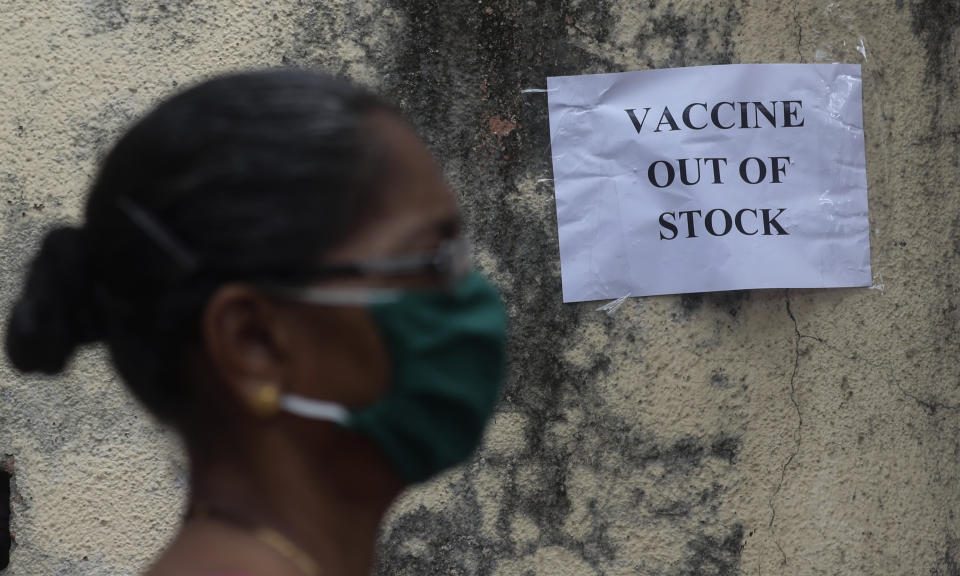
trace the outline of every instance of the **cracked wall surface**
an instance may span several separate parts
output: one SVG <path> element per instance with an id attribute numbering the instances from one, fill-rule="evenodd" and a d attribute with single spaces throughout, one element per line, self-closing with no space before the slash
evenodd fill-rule
<path id="1" fill-rule="evenodd" d="M 503 289 L 513 326 L 508 389 L 482 449 L 470 463 L 408 493 L 396 506 L 383 532 L 378 575 L 525 575 L 960 574 L 960 369 L 957 364 L 960 285 L 960 113 L 957 104 L 960 4 L 957 0 L 835 1 L 550 0 L 232 0 L 137 2 L 126 0 L 0 0 L 0 312 L 20 288 L 22 270 L 47 227 L 78 220 L 84 191 L 98 159 L 123 128 L 166 93 L 220 71 L 285 64 L 321 68 L 355 79 L 394 99 L 426 138 L 460 195 L 479 262 Z M 873 289 L 747 291 L 629 299 L 612 316 L 595 310 L 599 303 L 562 304 L 545 95 L 521 90 L 545 87 L 545 76 L 724 63 L 833 61 L 862 63 Z M 186 463 L 175 439 L 142 413 L 94 347 L 79 354 L 68 374 L 52 379 L 19 376 L 0 363 L 0 448 L 14 481 L 12 574 L 135 574 L 170 537 L 182 513 Z"/>

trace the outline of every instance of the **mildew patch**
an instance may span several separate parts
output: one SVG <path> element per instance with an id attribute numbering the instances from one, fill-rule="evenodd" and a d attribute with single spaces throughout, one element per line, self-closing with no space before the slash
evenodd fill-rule
<path id="1" fill-rule="evenodd" d="M 942 556 L 930 570 L 930 576 L 960 576 L 960 561 L 957 560 L 960 555 L 960 542 L 954 537 L 947 538 L 947 546 Z"/>
<path id="2" fill-rule="evenodd" d="M 406 513 L 393 520 L 386 531 L 381 544 L 389 553 L 378 556 L 377 573 L 399 576 L 421 576 L 425 574 L 441 574 L 457 576 L 467 576 L 492 573 L 495 549 L 485 546 L 479 531 L 479 523 L 473 522 L 468 526 L 454 521 L 461 516 L 479 518 L 480 511 L 477 501 L 468 494 L 460 493 L 453 506 L 455 514 L 430 511 L 425 506 Z"/>
<path id="3" fill-rule="evenodd" d="M 642 5 L 626 0 L 617 0 L 597 4 L 605 7 L 606 17 L 598 18 L 588 12 L 572 16 L 566 22 L 570 40 L 597 54 L 615 55 L 620 65 L 613 69 L 601 70 L 606 72 L 624 69 L 658 68 L 731 63 L 735 60 L 734 39 L 741 20 L 738 4 L 733 2 L 718 2 L 699 5 L 697 10 L 684 9 L 673 2 L 650 0 Z"/>
<path id="4" fill-rule="evenodd" d="M 686 574 L 728 576 L 732 576 L 740 573 L 740 556 L 742 551 L 744 538 L 744 527 L 739 524 L 735 524 L 719 536 L 698 535 L 687 543 L 689 550 L 689 555 L 686 560 L 684 568 L 676 570 L 676 574 Z"/>
<path id="5" fill-rule="evenodd" d="M 945 84 L 952 94 L 956 87 L 956 73 L 957 55 L 953 45 L 957 29 L 960 25 L 960 3 L 953 0 L 919 0 L 910 4 L 910 12 L 913 32 L 922 41 L 926 54 L 926 74 L 928 79 Z"/>
<path id="6" fill-rule="evenodd" d="M 132 103 L 124 100 L 119 100 L 108 103 L 102 107 L 94 117 L 85 119 L 79 119 L 71 123 L 73 132 L 72 141 L 77 160 L 84 163 L 99 165 L 109 151 L 115 141 L 136 117 Z"/>
<path id="7" fill-rule="evenodd" d="M 731 436 L 721 432 L 711 443 L 710 450 L 711 455 L 722 459 L 733 465 L 737 456 L 742 446 L 742 441 L 740 437 Z"/>
<path id="8" fill-rule="evenodd" d="M 4 216 L 3 220 L 6 225 L 14 223 L 21 218 L 27 216 L 29 202 L 26 197 L 25 187 L 22 178 L 16 174 L 11 172 L 7 172 L 0 176 L 0 197 L 3 203 L 0 207 L 3 211 Z"/>
<path id="9" fill-rule="evenodd" d="M 139 37 L 156 51 L 194 43 L 202 27 L 209 24 L 212 15 L 210 3 L 203 3 L 192 0 L 165 0 L 161 2 L 140 2 L 132 0 L 83 0 L 80 6 L 86 34 L 90 36 L 108 33 L 120 32 L 131 27 L 137 28 Z"/>
<path id="10" fill-rule="evenodd" d="M 701 307 L 703 303 L 703 293 L 689 293 L 680 295 L 679 302 L 680 311 L 679 318 L 682 319 L 687 319 L 692 314 L 698 311 Z"/>
<path id="11" fill-rule="evenodd" d="M 730 291 L 680 294 L 678 305 L 679 309 L 673 316 L 674 320 L 685 321 L 700 310 L 704 304 L 711 308 L 715 308 L 725 312 L 734 319 L 740 312 L 744 302 L 750 300 L 750 290 Z"/>
<path id="12" fill-rule="evenodd" d="M 90 32 L 96 34 L 118 30 L 130 23 L 130 8 L 129 3 L 121 0 L 84 0 L 82 7 L 85 14 L 91 19 Z"/>
<path id="13" fill-rule="evenodd" d="M 182 23 L 197 23 L 196 18 L 199 12 L 199 4 L 193 0 L 166 0 L 162 2 L 145 3 L 128 0 L 83 0 L 81 8 L 85 16 L 92 19 L 91 32 L 96 33 L 118 30 L 132 23 L 154 26 L 168 22 Z"/>
<path id="14" fill-rule="evenodd" d="M 663 67 L 666 62 L 675 67 L 681 66 L 731 63 L 734 57 L 732 32 L 739 23 L 739 12 L 733 3 L 717 3 L 717 5 L 701 12 L 678 13 L 668 10 L 650 18 L 646 27 L 632 39 L 638 55 L 647 54 L 647 64 L 651 67 Z"/>
<path id="15" fill-rule="evenodd" d="M 709 383 L 713 386 L 720 387 L 724 387 L 729 385 L 729 377 L 723 368 L 720 368 L 711 372 Z"/>
<path id="16" fill-rule="evenodd" d="M 9 565 L 11 553 L 16 546 L 15 531 L 12 523 L 14 507 L 23 503 L 23 499 L 17 488 L 15 477 L 15 459 L 13 454 L 4 454 L 4 459 L 0 463 L 0 503 L 0 570 L 6 569 Z"/>
<path id="17" fill-rule="evenodd" d="M 354 81 L 378 89 L 384 77 L 390 75 L 396 53 L 396 40 L 404 34 L 403 20 L 399 13 L 388 5 L 377 2 L 360 2 L 336 0 L 321 2 L 299 2 L 292 18 L 295 25 L 291 42 L 282 55 L 282 64 L 311 68 L 318 68 L 327 72 L 348 77 Z M 385 93 L 388 98 L 392 95 Z"/>

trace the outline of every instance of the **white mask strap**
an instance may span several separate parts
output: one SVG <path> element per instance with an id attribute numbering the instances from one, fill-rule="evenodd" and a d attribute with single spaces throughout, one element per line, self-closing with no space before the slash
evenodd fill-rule
<path id="1" fill-rule="evenodd" d="M 311 399 L 297 395 L 285 394 L 280 399 L 280 409 L 295 415 L 310 419 L 331 421 L 345 426 L 349 420 L 349 411 L 341 405 L 330 402 Z"/>
<path id="2" fill-rule="evenodd" d="M 281 287 L 272 289 L 280 295 L 293 300 L 309 304 L 336 306 L 365 306 L 392 303 L 402 298 L 403 291 L 396 289 L 357 288 L 342 289 L 314 287 L 304 287 L 290 288 Z"/>

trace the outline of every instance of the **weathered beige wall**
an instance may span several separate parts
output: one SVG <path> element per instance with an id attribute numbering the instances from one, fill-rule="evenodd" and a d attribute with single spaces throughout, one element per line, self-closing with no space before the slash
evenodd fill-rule
<path id="1" fill-rule="evenodd" d="M 397 99 L 445 163 L 450 179 L 460 189 L 482 264 L 505 290 L 513 322 L 512 372 L 507 394 L 481 454 L 470 464 L 405 497 L 385 531 L 380 574 L 588 575 L 665 574 L 960 574 L 960 369 L 958 365 L 960 119 L 957 98 L 960 10 L 958 0 L 838 1 L 702 1 L 342 0 L 240 0 L 148 2 L 117 0 L 0 0 L 0 312 L 20 286 L 22 269 L 47 226 L 79 218 L 82 197 L 99 155 L 125 124 L 173 88 L 228 69 L 285 64 L 316 66 L 348 75 Z M 611 318 L 589 304 L 561 305 L 545 97 L 519 90 L 544 86 L 544 76 L 716 63 L 845 61 L 862 63 L 874 289 L 758 291 L 630 300 Z M 173 439 L 140 412 L 94 348 L 79 355 L 69 374 L 53 380 L 19 376 L 0 364 L 0 452 L 13 459 L 16 489 L 12 575 L 131 574 L 141 568 L 173 532 L 184 497 L 185 463 Z"/>

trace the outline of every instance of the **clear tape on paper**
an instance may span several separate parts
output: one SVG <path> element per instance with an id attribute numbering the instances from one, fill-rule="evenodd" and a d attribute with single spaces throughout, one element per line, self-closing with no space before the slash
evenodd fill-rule
<path id="1" fill-rule="evenodd" d="M 835 62 L 833 63 L 840 62 L 842 58 L 839 59 L 834 53 L 826 47 L 818 47 L 814 53 L 814 62 Z M 864 62 L 868 61 L 867 51 L 864 38 L 857 36 L 857 42 L 854 47 L 856 51 L 860 54 Z M 847 40 L 842 40 L 842 48 L 845 50 L 847 46 Z"/>
<path id="2" fill-rule="evenodd" d="M 857 52 L 859 52 L 862 56 L 865 62 L 866 60 L 867 62 L 867 57 L 865 44 L 863 38 L 859 38 L 859 44 L 856 48 Z"/>
<path id="3" fill-rule="evenodd" d="M 613 316 L 630 296 L 632 296 L 628 293 L 621 297 L 607 303 L 597 308 L 596 311 L 604 311 L 609 316 Z"/>

